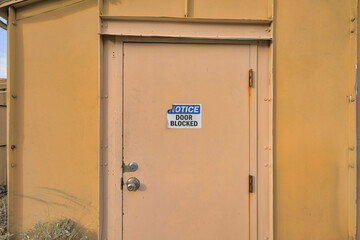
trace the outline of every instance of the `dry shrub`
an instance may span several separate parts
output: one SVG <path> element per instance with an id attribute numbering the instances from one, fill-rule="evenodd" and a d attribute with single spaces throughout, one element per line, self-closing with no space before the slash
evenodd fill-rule
<path id="1" fill-rule="evenodd" d="M 54 222 L 40 222 L 36 224 L 33 228 L 24 233 L 24 232 L 20 233 L 21 240 L 83 240 L 88 239 L 88 232 L 81 227 L 76 224 L 75 222 L 70 219 L 65 218 Z"/>
<path id="2" fill-rule="evenodd" d="M 7 198 L 8 197 L 4 196 L 0 198 L 0 240 L 8 240 L 11 238 L 12 234 L 8 233 L 7 230 Z"/>
<path id="3" fill-rule="evenodd" d="M 26 232 L 21 232 L 16 239 L 27 240 L 83 240 L 88 239 L 88 232 L 82 227 L 70 219 L 65 218 L 57 221 L 51 222 L 41 222 L 37 223 L 34 227 Z M 0 240 L 7 240 L 14 239 L 14 235 L 7 232 L 7 197 L 5 196 L 0 198 Z"/>

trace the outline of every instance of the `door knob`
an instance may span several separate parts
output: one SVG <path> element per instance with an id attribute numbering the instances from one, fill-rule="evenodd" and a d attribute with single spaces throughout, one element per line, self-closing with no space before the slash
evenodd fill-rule
<path id="1" fill-rule="evenodd" d="M 137 178 L 133 177 L 129 178 L 126 182 L 126 184 L 128 191 L 136 191 L 138 190 L 140 186 L 140 182 Z"/>

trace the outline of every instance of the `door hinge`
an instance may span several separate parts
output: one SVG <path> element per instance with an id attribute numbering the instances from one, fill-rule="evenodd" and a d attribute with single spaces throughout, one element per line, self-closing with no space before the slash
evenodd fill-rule
<path id="1" fill-rule="evenodd" d="M 121 182 L 121 190 L 123 190 L 124 180 L 123 182 L 123 178 L 122 176 L 120 182 L 121 180 L 120 184 Z"/>
<path id="2" fill-rule="evenodd" d="M 253 78 L 253 69 L 249 69 L 249 87 L 253 87 L 254 83 Z"/>
<path id="3" fill-rule="evenodd" d="M 249 193 L 253 193 L 254 191 L 254 177 L 251 175 L 249 175 Z"/>

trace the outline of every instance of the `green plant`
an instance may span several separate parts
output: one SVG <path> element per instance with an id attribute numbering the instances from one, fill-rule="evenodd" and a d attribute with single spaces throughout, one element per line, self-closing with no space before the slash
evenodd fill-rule
<path id="1" fill-rule="evenodd" d="M 61 219 L 57 221 L 51 222 L 41 222 L 37 223 L 34 227 L 26 232 L 20 232 L 21 240 L 84 240 L 88 238 L 87 233 L 82 227 L 78 226 L 75 222 L 70 219 L 64 218 L 66 219 Z"/>

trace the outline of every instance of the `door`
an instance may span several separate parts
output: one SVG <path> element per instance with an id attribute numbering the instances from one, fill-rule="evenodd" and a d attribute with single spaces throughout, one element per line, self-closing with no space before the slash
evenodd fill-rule
<path id="1" fill-rule="evenodd" d="M 200 44 L 143 43 L 124 43 L 123 96 L 123 160 L 125 165 L 135 162 L 139 167 L 134 172 L 128 167 L 124 167 L 123 214 L 123 240 L 129 240 L 236 240 L 249 239 L 250 217 L 249 173 L 250 169 L 250 124 L 251 103 L 249 85 L 250 45 Z M 196 127 L 186 124 L 180 128 L 170 128 L 167 123 L 168 110 L 175 104 L 186 106 L 199 106 L 201 118 Z M 127 180 L 133 177 L 140 181 L 140 187 L 135 192 L 133 183 L 127 186 Z"/>

